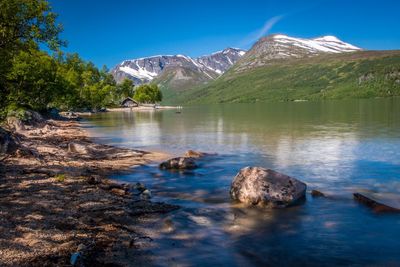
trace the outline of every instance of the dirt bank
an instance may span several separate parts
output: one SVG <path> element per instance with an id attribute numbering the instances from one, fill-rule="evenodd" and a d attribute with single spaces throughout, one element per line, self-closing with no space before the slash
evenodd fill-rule
<path id="1" fill-rule="evenodd" d="M 108 180 L 107 176 L 112 173 L 129 170 L 131 166 L 145 164 L 151 161 L 164 159 L 166 155 L 119 148 L 93 143 L 77 122 L 48 120 L 33 126 L 18 127 L 17 131 L 11 132 L 16 145 L 11 152 L 0 158 L 0 266 L 70 266 L 71 254 L 78 258 L 76 266 L 120 266 L 151 265 L 147 257 L 140 252 L 140 247 L 152 241 L 141 232 L 139 227 L 148 216 L 162 216 L 162 214 L 178 208 L 164 203 L 155 203 L 145 200 L 132 185 L 117 184 Z"/>

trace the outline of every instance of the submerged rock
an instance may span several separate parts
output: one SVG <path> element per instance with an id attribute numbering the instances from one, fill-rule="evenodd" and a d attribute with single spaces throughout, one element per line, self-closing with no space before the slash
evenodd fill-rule
<path id="1" fill-rule="evenodd" d="M 184 157 L 199 158 L 208 156 L 217 155 L 214 153 L 208 153 L 197 151 L 192 150 L 188 150 L 185 154 Z"/>
<path id="2" fill-rule="evenodd" d="M 378 212 L 400 212 L 400 197 L 392 194 L 382 194 L 374 193 L 365 192 L 361 193 L 353 193 L 354 199 Z"/>
<path id="3" fill-rule="evenodd" d="M 253 205 L 270 206 L 268 207 L 279 208 L 286 207 L 294 203 L 305 196 L 306 188 L 306 184 L 296 179 L 272 170 L 259 167 L 246 167 L 241 169 L 234 179 L 231 185 L 230 196 L 231 194 L 232 199 L 245 203 Z"/>
<path id="4" fill-rule="evenodd" d="M 197 158 L 203 157 L 207 155 L 206 153 L 201 152 L 192 150 L 188 150 L 185 154 L 184 156 L 186 157 Z"/>
<path id="5" fill-rule="evenodd" d="M 146 188 L 144 184 L 139 182 L 137 182 L 134 187 L 134 189 L 138 190 L 140 193 L 141 193 L 146 190 Z"/>
<path id="6" fill-rule="evenodd" d="M 193 158 L 187 157 L 175 157 L 177 158 L 173 158 L 161 163 L 159 167 L 162 169 L 192 169 L 197 168 L 197 164 L 195 162 Z"/>
<path id="7" fill-rule="evenodd" d="M 311 193 L 312 196 L 315 197 L 325 197 L 325 194 L 317 190 L 312 190 Z"/>

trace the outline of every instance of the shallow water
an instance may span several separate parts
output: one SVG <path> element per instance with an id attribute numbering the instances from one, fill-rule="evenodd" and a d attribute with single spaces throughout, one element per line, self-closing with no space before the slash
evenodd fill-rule
<path id="1" fill-rule="evenodd" d="M 180 114 L 172 110 L 145 112 L 125 112 L 100 114 L 90 117 L 84 124 L 95 138 L 105 143 L 145 150 L 164 151 L 179 156 L 189 149 L 219 154 L 201 160 L 199 169 L 186 172 L 159 171 L 156 164 L 137 168 L 131 174 L 112 177 L 122 181 L 135 182 L 140 181 L 150 188 L 156 200 L 182 205 L 180 210 L 166 216 L 164 220 L 149 224 L 152 231 L 152 264 L 160 266 L 227 265 L 231 266 L 300 265 L 310 266 L 339 265 L 400 265 L 400 214 L 377 214 L 352 200 L 352 193 L 364 189 L 400 195 L 400 99 L 382 99 L 320 102 L 209 105 L 184 108 Z M 230 201 L 229 192 L 230 183 L 240 168 L 250 165 L 268 167 L 295 177 L 307 183 L 308 190 L 318 189 L 331 197 L 314 199 L 308 195 L 305 202 L 297 206 L 281 210 L 269 210 L 236 206 Z"/>

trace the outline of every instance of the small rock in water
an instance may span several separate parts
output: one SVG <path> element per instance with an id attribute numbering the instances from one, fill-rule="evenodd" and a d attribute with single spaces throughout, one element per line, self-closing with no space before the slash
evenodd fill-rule
<path id="1" fill-rule="evenodd" d="M 135 189 L 136 189 L 140 192 L 142 192 L 146 190 L 146 188 L 144 184 L 138 182 L 137 184 L 136 182 Z"/>
<path id="2" fill-rule="evenodd" d="M 217 155 L 214 153 L 208 153 L 197 151 L 192 150 L 188 150 L 185 154 L 184 156 L 186 157 L 195 158 L 199 158 L 208 156 Z"/>
<path id="3" fill-rule="evenodd" d="M 374 193 L 365 192 L 361 193 L 353 193 L 354 199 L 378 212 L 400 212 L 400 197 L 392 194 L 382 194 Z"/>
<path id="4" fill-rule="evenodd" d="M 195 162 L 193 158 L 185 157 L 175 157 L 177 158 L 173 158 L 161 163 L 160 166 L 161 169 L 192 169 L 197 168 L 197 164 Z"/>
<path id="5" fill-rule="evenodd" d="M 197 151 L 192 150 L 188 150 L 185 154 L 184 156 L 186 157 L 199 158 L 205 156 L 205 153 Z"/>
<path id="6" fill-rule="evenodd" d="M 151 198 L 152 197 L 151 192 L 150 190 L 146 189 L 141 193 L 140 198 L 141 196 L 141 198 L 146 200 Z"/>
<path id="7" fill-rule="evenodd" d="M 163 227 L 162 227 L 164 232 L 172 232 L 176 229 L 175 228 L 173 221 L 169 218 L 168 218 L 163 221 Z"/>
<path id="8" fill-rule="evenodd" d="M 317 190 L 312 190 L 311 193 L 312 196 L 315 197 L 325 197 L 325 194 Z"/>
<path id="9" fill-rule="evenodd" d="M 306 184 L 296 179 L 272 170 L 259 167 L 247 167 L 242 169 L 241 169 L 234 179 L 231 185 L 230 196 L 234 199 L 246 204 L 255 205 L 268 206 L 274 208 L 279 208 L 286 207 L 296 202 L 305 196 L 306 188 Z"/>

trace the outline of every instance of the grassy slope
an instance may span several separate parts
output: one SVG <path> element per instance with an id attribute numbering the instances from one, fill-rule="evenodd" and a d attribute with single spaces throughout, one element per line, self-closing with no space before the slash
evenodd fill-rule
<path id="1" fill-rule="evenodd" d="M 175 99 L 183 92 L 189 89 L 198 86 L 203 85 L 210 81 L 210 77 L 203 73 L 198 72 L 189 68 L 181 67 L 166 68 L 163 73 L 153 81 L 155 83 L 159 85 L 163 93 L 163 98 L 168 100 Z"/>
<path id="2" fill-rule="evenodd" d="M 249 102 L 290 101 L 300 99 L 309 100 L 355 98 L 382 97 L 400 95 L 400 51 L 363 51 L 359 52 L 336 55 L 327 55 L 303 59 L 288 60 L 279 62 L 273 62 L 269 65 L 239 72 L 234 67 L 218 79 L 204 86 L 194 87 L 189 90 L 182 91 L 178 94 L 174 94 L 172 98 L 166 97 L 166 103 L 209 103 L 232 102 Z"/>

